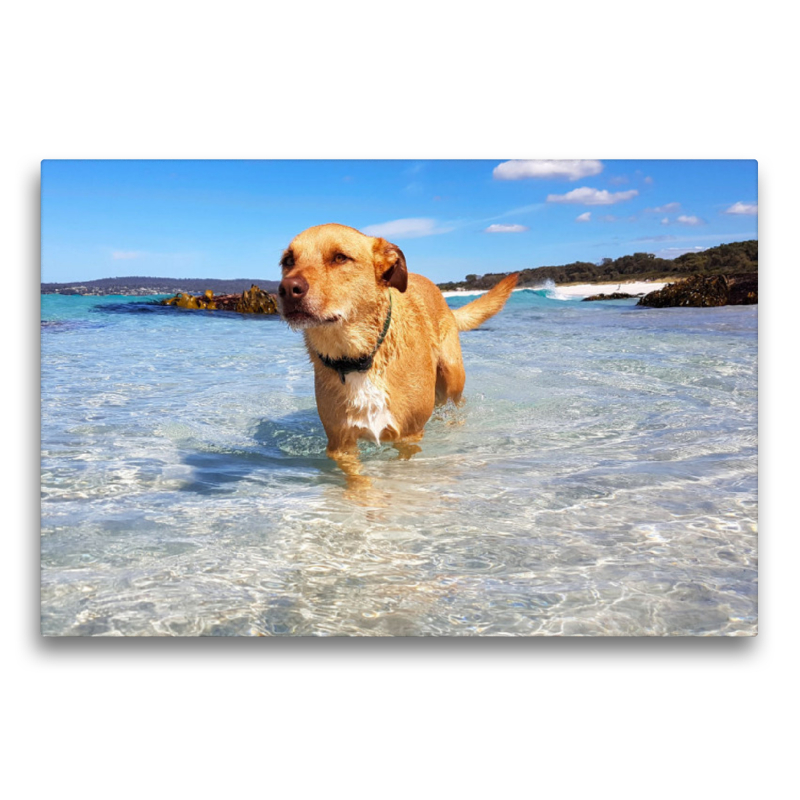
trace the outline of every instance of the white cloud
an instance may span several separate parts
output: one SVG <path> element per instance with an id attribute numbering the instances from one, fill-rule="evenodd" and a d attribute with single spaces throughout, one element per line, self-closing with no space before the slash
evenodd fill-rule
<path id="1" fill-rule="evenodd" d="M 134 259 L 142 257 L 145 253 L 138 251 L 113 251 L 111 255 L 114 260 L 123 260 Z"/>
<path id="2" fill-rule="evenodd" d="M 584 213 L 578 216 L 575 221 L 578 222 L 586 222 L 590 221 L 591 217 L 591 212 L 584 212 Z"/>
<path id="3" fill-rule="evenodd" d="M 726 209 L 725 213 L 729 214 L 750 215 L 758 215 L 758 203 L 744 203 L 740 201 Z"/>
<path id="4" fill-rule="evenodd" d="M 547 196 L 547 202 L 574 203 L 588 205 L 607 205 L 631 199 L 639 194 L 637 190 L 632 190 L 621 192 L 611 193 L 606 190 L 600 190 L 588 187 L 582 187 L 562 195 L 556 195 L 552 194 Z"/>
<path id="5" fill-rule="evenodd" d="M 661 221 L 661 225 L 665 225 L 669 224 L 669 219 L 668 217 L 664 217 Z"/>
<path id="6" fill-rule="evenodd" d="M 696 216 L 692 215 L 682 215 L 677 217 L 676 221 L 681 224 L 692 226 L 695 226 L 704 224 L 704 220 Z"/>
<path id="7" fill-rule="evenodd" d="M 367 226 L 361 229 L 364 234 L 375 237 L 416 238 L 449 232 L 452 228 L 438 228 L 435 219 L 427 218 L 405 218 Z"/>
<path id="8" fill-rule="evenodd" d="M 492 224 L 485 229 L 484 232 L 491 233 L 515 233 L 529 231 L 529 227 L 518 224 L 511 224 L 507 225 L 501 224 Z"/>
<path id="9" fill-rule="evenodd" d="M 613 215 L 609 214 L 608 215 L 604 215 L 601 219 L 605 222 L 615 222 L 617 219 L 617 217 Z"/>
<path id="10" fill-rule="evenodd" d="M 493 177 L 497 180 L 541 179 L 566 178 L 572 181 L 599 174 L 603 169 L 602 162 L 595 160 L 512 160 L 499 164 L 493 171 Z"/>
<path id="11" fill-rule="evenodd" d="M 644 183 L 648 185 L 652 185 L 654 182 L 652 177 L 648 176 L 647 175 L 644 179 Z"/>
<path id="12" fill-rule="evenodd" d="M 658 207 L 650 208 L 646 209 L 646 211 L 654 213 L 673 213 L 677 211 L 681 208 L 681 204 L 678 202 L 672 202 Z"/>

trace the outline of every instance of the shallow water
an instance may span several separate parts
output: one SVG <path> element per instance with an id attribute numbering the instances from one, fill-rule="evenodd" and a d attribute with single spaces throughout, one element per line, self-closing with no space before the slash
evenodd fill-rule
<path id="1" fill-rule="evenodd" d="M 312 372 L 300 338 L 276 319 L 155 307 L 146 299 L 42 296 L 42 631 L 50 635 L 445 635 L 488 634 L 742 635 L 756 633 L 757 614 L 757 307 L 646 310 L 629 301 L 583 303 L 542 292 L 516 292 L 499 316 L 461 338 L 468 380 L 464 407 L 439 410 L 427 426 L 421 453 L 403 462 L 392 447 L 364 444 L 365 471 L 372 477 L 375 501 L 365 506 L 346 497 L 344 476 L 325 455 L 325 437 L 314 407 Z"/>

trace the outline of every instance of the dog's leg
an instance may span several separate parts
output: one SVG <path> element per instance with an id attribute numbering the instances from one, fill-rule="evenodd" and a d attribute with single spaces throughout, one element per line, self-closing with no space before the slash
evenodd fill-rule
<path id="1" fill-rule="evenodd" d="M 371 479 L 363 474 L 363 468 L 359 457 L 357 437 L 346 430 L 328 431 L 328 446 L 326 452 L 329 458 L 335 461 L 337 465 L 345 475 L 347 488 L 349 493 L 367 490 L 371 487 Z"/>
<path id="2" fill-rule="evenodd" d="M 417 444 L 423 437 L 423 432 L 405 437 L 392 443 L 393 447 L 398 451 L 398 460 L 407 460 L 417 453 L 421 452 L 422 448 Z"/>
<path id="3" fill-rule="evenodd" d="M 386 507 L 387 503 L 384 494 L 374 488 L 371 478 L 362 472 L 362 464 L 359 458 L 357 448 L 354 444 L 353 449 L 332 449 L 329 444 L 327 455 L 334 460 L 345 475 L 346 481 L 346 486 L 344 494 L 345 499 L 363 506 L 376 507 Z"/>
<path id="4" fill-rule="evenodd" d="M 327 454 L 339 467 L 345 473 L 349 487 L 351 483 L 357 484 L 361 481 L 369 482 L 369 479 L 362 475 L 362 465 L 358 453 L 357 447 L 343 449 L 338 447 L 333 448 L 329 445 L 327 450 Z"/>

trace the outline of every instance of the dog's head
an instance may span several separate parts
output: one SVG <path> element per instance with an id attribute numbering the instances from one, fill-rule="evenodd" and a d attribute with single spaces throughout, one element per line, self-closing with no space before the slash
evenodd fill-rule
<path id="1" fill-rule="evenodd" d="M 282 279 L 280 284 L 278 304 L 281 314 L 291 327 L 298 329 L 355 321 L 374 308 L 387 287 L 393 287 L 404 293 L 407 286 L 407 268 L 404 255 L 399 248 L 383 239 L 367 236 L 352 228 L 336 224 L 328 224 L 309 228 L 295 237 L 281 258 Z"/>

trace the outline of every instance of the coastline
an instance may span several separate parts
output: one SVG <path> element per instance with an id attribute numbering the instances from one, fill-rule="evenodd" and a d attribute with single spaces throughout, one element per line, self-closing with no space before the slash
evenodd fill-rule
<path id="1" fill-rule="evenodd" d="M 624 292 L 634 295 L 659 290 L 666 286 L 669 282 L 625 281 L 621 282 L 574 284 L 555 284 L 551 283 L 532 286 L 514 288 L 514 292 L 529 290 L 547 290 L 563 297 L 586 297 L 596 294 L 609 294 L 615 292 Z M 487 290 L 455 290 L 442 292 L 445 297 L 474 296 L 484 294 Z"/>
<path id="2" fill-rule="evenodd" d="M 666 281 L 660 282 L 652 281 L 630 281 L 628 282 L 596 283 L 580 284 L 557 284 L 554 288 L 557 294 L 582 297 L 597 294 L 609 294 L 615 292 L 624 292 L 634 295 L 659 290 L 669 283 Z"/>

